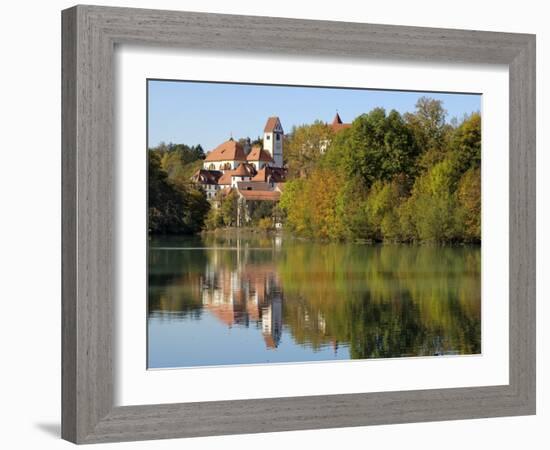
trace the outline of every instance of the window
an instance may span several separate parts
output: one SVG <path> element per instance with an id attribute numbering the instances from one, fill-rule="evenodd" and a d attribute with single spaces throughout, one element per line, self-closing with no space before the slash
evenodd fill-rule
<path id="1" fill-rule="evenodd" d="M 266 135 L 266 139 L 269 140 L 270 140 L 270 135 Z"/>
<path id="2" fill-rule="evenodd" d="M 279 141 L 280 139 L 280 134 L 276 134 L 276 140 Z"/>

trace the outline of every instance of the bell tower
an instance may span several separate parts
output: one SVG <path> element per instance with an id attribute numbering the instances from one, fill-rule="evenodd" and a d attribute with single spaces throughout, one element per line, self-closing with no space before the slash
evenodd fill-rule
<path id="1" fill-rule="evenodd" d="M 278 117 L 275 116 L 268 118 L 264 129 L 263 144 L 263 149 L 268 152 L 269 152 L 274 161 L 274 167 L 283 167 L 283 144 L 284 132 L 282 126 Z"/>

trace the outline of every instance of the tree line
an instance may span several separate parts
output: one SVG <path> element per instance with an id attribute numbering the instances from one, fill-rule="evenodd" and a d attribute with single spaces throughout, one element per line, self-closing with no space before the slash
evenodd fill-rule
<path id="1" fill-rule="evenodd" d="M 361 239 L 379 241 L 479 242 L 481 238 L 481 117 L 477 112 L 463 118 L 461 122 L 446 123 L 446 114 L 441 101 L 423 97 L 417 102 L 415 112 L 402 114 L 394 110 L 387 113 L 383 108 L 377 108 L 356 118 L 350 127 L 334 135 L 329 126 L 320 122 L 295 128 L 287 138 L 285 152 L 291 179 L 286 183 L 280 205 L 286 216 L 286 227 L 295 234 L 306 237 L 339 240 Z"/>

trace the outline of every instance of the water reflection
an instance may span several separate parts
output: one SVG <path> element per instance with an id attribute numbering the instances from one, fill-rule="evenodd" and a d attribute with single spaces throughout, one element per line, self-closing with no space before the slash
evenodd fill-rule
<path id="1" fill-rule="evenodd" d="M 149 367 L 176 367 L 203 365 L 301 361 L 479 353 L 481 348 L 480 313 L 480 249 L 475 247 L 459 247 L 370 246 L 351 244 L 320 244 L 277 237 L 263 238 L 255 236 L 222 236 L 199 238 L 154 239 L 149 244 L 149 284 L 148 357 Z"/>
<path id="2" fill-rule="evenodd" d="M 283 297 L 274 264 L 244 265 L 241 269 L 229 270 L 209 260 L 206 267 L 202 287 L 202 307 L 208 311 L 229 327 L 236 325 L 242 325 L 247 327 L 251 324 L 261 325 L 263 338 L 268 348 L 276 348 L 280 342 L 283 324 L 282 311 Z"/>

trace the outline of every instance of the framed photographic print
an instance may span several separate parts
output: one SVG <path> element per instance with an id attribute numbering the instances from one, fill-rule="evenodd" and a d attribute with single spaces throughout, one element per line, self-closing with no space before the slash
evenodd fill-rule
<path id="1" fill-rule="evenodd" d="M 63 10 L 63 397 L 62 436 L 70 441 L 83 443 L 247 433 L 530 414 L 535 414 L 535 43 L 532 35 L 85 6 Z"/>

